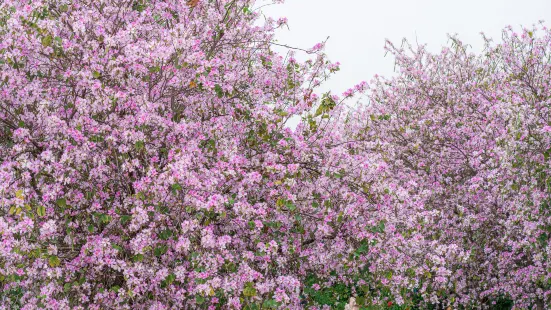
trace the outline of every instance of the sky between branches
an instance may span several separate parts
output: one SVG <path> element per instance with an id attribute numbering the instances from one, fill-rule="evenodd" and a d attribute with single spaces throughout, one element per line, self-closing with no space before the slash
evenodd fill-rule
<path id="1" fill-rule="evenodd" d="M 547 27 L 551 26 L 551 0 L 380 0 L 286 0 L 286 3 L 264 7 L 263 12 L 268 16 L 276 18 L 287 17 L 290 30 L 279 31 L 277 39 L 281 43 L 299 47 L 308 48 L 330 36 L 326 49 L 330 59 L 341 63 L 341 71 L 323 86 L 322 91 L 331 89 L 339 94 L 362 80 L 368 81 L 376 74 L 388 76 L 393 74 L 395 60 L 389 55 L 385 56 L 383 47 L 386 38 L 398 43 L 404 38 L 422 44 L 426 43 L 430 51 L 438 51 L 442 45 L 447 44 L 447 34 L 457 33 L 463 42 L 471 44 L 474 52 L 482 49 L 481 31 L 499 43 L 502 30 L 507 24 L 519 29 L 521 25 L 528 27 L 543 19 Z"/>

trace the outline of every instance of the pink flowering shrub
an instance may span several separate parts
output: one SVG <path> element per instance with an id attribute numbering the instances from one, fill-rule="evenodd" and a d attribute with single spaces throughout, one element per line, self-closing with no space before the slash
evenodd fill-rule
<path id="1" fill-rule="evenodd" d="M 368 292 L 381 292 L 378 297 L 387 296 L 397 304 L 409 304 L 413 297 L 422 299 L 425 305 L 464 307 L 495 307 L 500 300 L 512 300 L 516 308 L 551 308 L 551 202 L 549 194 L 551 190 L 551 137 L 549 130 L 551 119 L 551 30 L 539 25 L 516 34 L 510 27 L 504 30 L 502 43 L 496 45 L 486 38 L 486 48 L 481 55 L 470 54 L 467 47 L 456 38 L 450 38 L 452 44 L 437 54 L 429 53 L 424 47 L 414 48 L 406 43 L 401 48 L 387 43 L 387 49 L 395 55 L 399 74 L 393 79 L 376 78 L 372 81 L 366 104 L 342 117 L 341 131 L 345 137 L 331 143 L 347 145 L 348 154 L 341 165 L 347 173 L 345 177 L 360 185 L 372 201 L 372 211 L 363 223 L 372 226 L 383 222 L 378 234 L 368 234 L 358 226 L 353 238 L 368 241 L 364 256 L 360 256 L 370 271 L 361 289 Z M 364 212 L 363 203 L 348 206 L 354 212 Z M 369 293 L 366 299 L 371 303 L 373 295 Z"/>
<path id="2" fill-rule="evenodd" d="M 471 55 L 457 39 L 452 47 L 434 56 L 423 49 L 406 51 L 388 44 L 402 70 L 396 78 L 373 80 L 367 103 L 359 108 L 348 108 L 341 102 L 368 89 L 364 82 L 345 92 L 341 98 L 330 93 L 317 97 L 316 88 L 339 68 L 323 55 L 323 42 L 311 48 L 308 61 L 298 62 L 291 53 L 281 56 L 270 49 L 275 29 L 285 25 L 286 19 L 261 21 L 253 0 L 193 1 L 193 6 L 175 0 L 31 1 L 3 0 L 0 6 L 0 306 L 9 309 L 246 309 L 343 307 L 354 294 L 358 306 L 441 306 L 488 307 L 502 299 L 514 300 L 516 307 L 550 306 L 549 241 L 551 225 L 548 195 L 550 142 L 549 100 L 551 32 L 545 28 L 526 30 L 519 36 L 506 29 L 503 44 L 489 45 L 483 56 Z M 303 118 L 295 131 L 285 124 L 292 116 Z"/>
<path id="3" fill-rule="evenodd" d="M 184 1 L 112 1 L 0 1 L 1 24 L 0 57 L 1 126 L 0 159 L 0 259 L 1 303 L 10 307 L 62 309 L 71 308 L 110 309 L 215 307 L 229 305 L 238 308 L 255 303 L 277 306 L 298 304 L 301 279 L 309 270 L 308 256 L 324 255 L 325 239 L 315 236 L 318 218 L 307 213 L 312 207 L 304 183 L 316 183 L 299 165 L 310 158 L 308 140 L 284 126 L 288 118 L 310 109 L 315 100 L 314 89 L 336 68 L 318 51 L 312 51 L 313 59 L 299 64 L 291 54 L 282 56 L 269 50 L 274 30 L 285 23 L 269 20 L 259 25 L 253 1 L 204 1 L 191 9 Z"/>

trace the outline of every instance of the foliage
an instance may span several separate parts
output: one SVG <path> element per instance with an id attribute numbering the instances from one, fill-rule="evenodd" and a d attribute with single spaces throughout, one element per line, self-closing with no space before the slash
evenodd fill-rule
<path id="1" fill-rule="evenodd" d="M 551 122 L 549 118 L 551 71 L 551 32 L 543 26 L 518 33 L 506 28 L 502 44 L 494 45 L 488 40 L 483 55 L 470 54 L 458 39 L 437 55 L 420 48 L 386 46 L 395 56 L 400 73 L 392 79 L 374 78 L 365 104 L 351 109 L 342 102 L 367 89 L 363 82 L 338 97 L 330 93 L 317 97 L 317 87 L 339 68 L 323 54 L 323 42 L 308 50 L 309 60 L 297 61 L 292 53 L 280 56 L 271 49 L 275 30 L 285 24 L 285 19 L 261 21 L 253 0 L 178 1 L 174 0 L 31 1 L 3 0 L 0 9 L 0 302 L 10 308 L 87 309 L 212 309 L 341 308 L 352 295 L 366 309 L 464 308 L 549 306 L 551 290 L 549 258 L 551 229 L 550 186 Z M 291 117 L 303 119 L 295 131 L 286 124 Z"/>
<path id="2" fill-rule="evenodd" d="M 348 165 L 369 168 L 352 170 L 347 178 L 370 192 L 374 209 L 368 218 L 372 222 L 385 221 L 384 233 L 368 239 L 378 241 L 363 257 L 375 279 L 367 283 L 382 295 L 385 288 L 390 290 L 395 304 L 409 304 L 415 289 L 425 306 L 479 308 L 549 308 L 551 300 L 550 253 L 550 174 L 551 32 L 546 26 L 540 25 L 517 33 L 511 27 L 503 30 L 503 42 L 495 44 L 487 37 L 485 51 L 479 55 L 470 53 L 467 46 L 455 37 L 450 37 L 451 44 L 435 54 L 428 52 L 424 46 L 413 47 L 406 42 L 399 47 L 387 42 L 387 50 L 396 56 L 397 76 L 389 79 L 377 77 L 370 83 L 368 102 L 341 117 L 341 135 L 346 138 L 331 143 L 346 145 L 349 152 Z"/>
<path id="3" fill-rule="evenodd" d="M 315 161 L 307 137 L 288 128 L 286 121 L 318 106 L 315 90 L 339 66 L 326 60 L 321 43 L 308 51 L 310 59 L 299 63 L 292 54 L 280 55 L 271 50 L 274 31 L 285 24 L 285 19 L 261 21 L 253 0 L 191 1 L 108 0 L 100 1 L 8 1 L 0 1 L 0 287 L 0 303 L 16 308 L 137 309 L 241 307 L 297 305 L 304 271 L 317 268 L 309 260 L 326 253 L 323 249 L 334 241 L 316 233 L 325 208 L 313 206 L 338 205 L 330 199 L 341 195 L 312 191 L 319 175 L 300 166 Z M 333 97 L 324 99 L 324 115 L 334 108 Z M 326 218 L 325 229 L 336 224 L 336 219 Z"/>

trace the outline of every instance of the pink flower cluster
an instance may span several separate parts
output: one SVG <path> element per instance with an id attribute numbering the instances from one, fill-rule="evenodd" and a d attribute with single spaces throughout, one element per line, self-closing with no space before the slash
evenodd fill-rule
<path id="1" fill-rule="evenodd" d="M 311 59 L 300 63 L 291 55 L 279 55 L 271 49 L 275 30 L 286 25 L 286 19 L 261 21 L 253 0 L 196 1 L 192 8 L 180 0 L 28 1 L 4 0 L 0 4 L 0 305 L 16 309 L 103 309 L 286 308 L 323 307 L 306 290 L 321 291 L 335 284 L 347 285 L 364 305 L 411 305 L 415 299 L 425 304 L 483 307 L 502 297 L 514 300 L 517 307 L 551 306 L 551 266 L 550 137 L 551 31 L 543 27 L 524 30 L 520 36 L 507 28 L 502 45 L 488 45 L 484 55 L 472 55 L 459 40 L 440 54 L 431 54 L 422 48 L 407 50 L 388 45 L 402 71 L 393 79 L 376 78 L 369 86 L 363 82 L 339 96 L 315 94 L 319 85 L 339 68 L 327 60 L 321 43 L 308 51 Z M 367 91 L 369 102 L 358 108 L 342 104 L 345 99 Z M 303 118 L 296 131 L 285 125 L 293 116 Z"/>
<path id="2" fill-rule="evenodd" d="M 518 309 L 551 307 L 551 136 L 548 129 L 551 123 L 551 31 L 541 24 L 516 35 L 511 28 L 503 30 L 503 43 L 494 46 L 488 38 L 484 53 L 476 56 L 457 37 L 451 37 L 452 46 L 437 54 L 430 53 L 423 47 L 414 48 L 408 44 L 398 47 L 388 42 L 386 48 L 395 56 L 400 72 L 396 77 L 388 79 L 377 77 L 371 81 L 366 104 L 341 116 L 339 139 L 330 138 L 329 145 L 345 145 L 347 150 L 334 159 L 346 171 L 349 182 L 357 185 L 358 191 L 364 193 L 362 202 L 347 204 L 353 215 L 346 218 L 348 223 L 354 223 L 363 215 L 366 221 L 344 234 L 359 242 L 365 237 L 372 245 L 362 259 L 369 267 L 373 281 L 366 285 L 373 290 L 381 289 L 381 285 L 391 291 L 397 304 L 407 304 L 407 299 L 417 295 L 430 304 L 455 308 L 462 306 L 487 308 L 501 300 L 511 300 Z M 365 223 L 377 231 L 376 223 L 384 223 L 384 232 L 364 235 Z"/>

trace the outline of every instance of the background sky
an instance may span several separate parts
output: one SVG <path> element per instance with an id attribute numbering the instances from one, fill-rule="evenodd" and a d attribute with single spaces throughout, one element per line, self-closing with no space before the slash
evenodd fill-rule
<path id="1" fill-rule="evenodd" d="M 284 4 L 271 5 L 261 9 L 265 15 L 275 18 L 287 17 L 290 30 L 279 30 L 277 37 L 279 43 L 304 48 L 309 48 L 330 36 L 326 46 L 326 52 L 331 60 L 341 62 L 341 71 L 323 86 L 323 91 L 331 89 L 338 94 L 363 80 L 368 81 L 376 74 L 388 76 L 393 75 L 394 61 L 391 55 L 384 56 L 384 48 L 385 38 L 399 44 L 404 37 L 411 42 L 426 43 L 429 50 L 437 51 L 448 42 L 447 34 L 457 33 L 462 41 L 471 45 L 474 51 L 480 50 L 483 45 L 481 31 L 499 43 L 501 36 L 501 30 L 508 25 L 520 30 L 520 25 L 529 27 L 543 19 L 546 26 L 551 27 L 551 0 L 287 0 Z"/>

